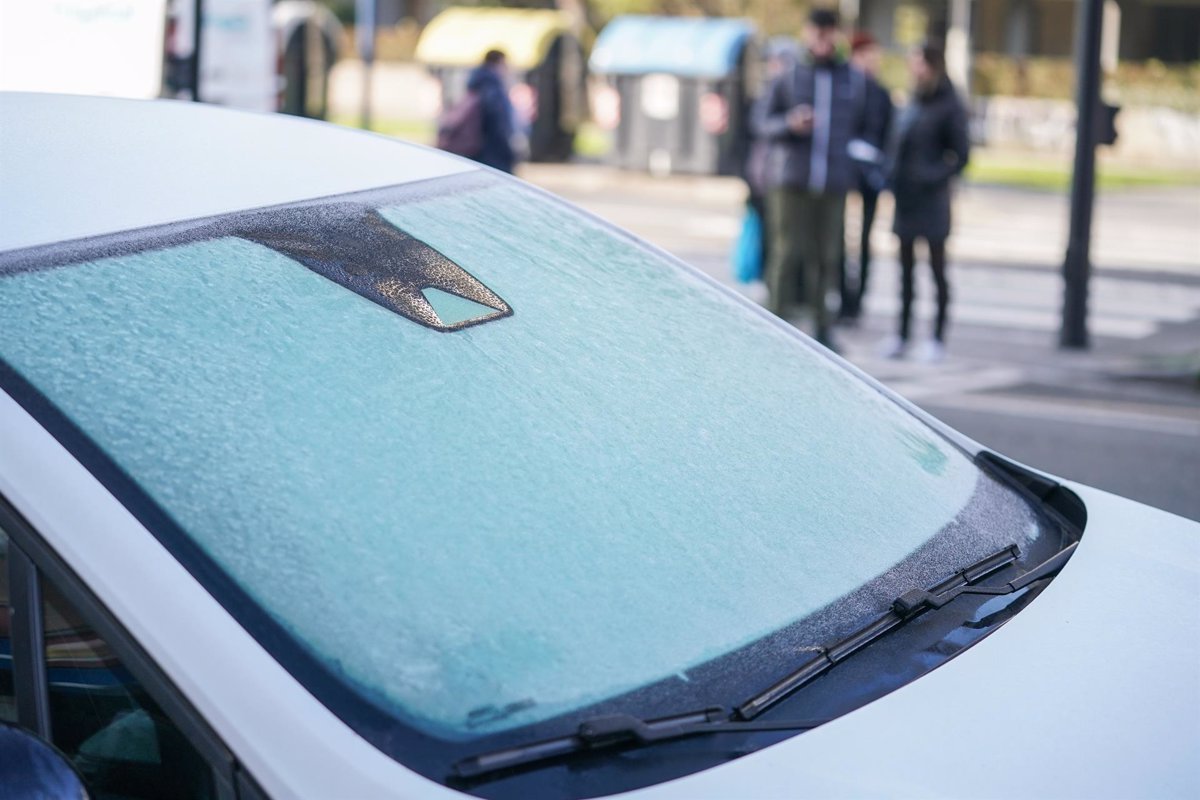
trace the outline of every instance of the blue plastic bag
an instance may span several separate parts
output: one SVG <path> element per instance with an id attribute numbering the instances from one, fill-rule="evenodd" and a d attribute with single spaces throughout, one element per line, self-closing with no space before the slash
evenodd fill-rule
<path id="1" fill-rule="evenodd" d="M 763 228 L 762 221 L 756 209 L 748 203 L 740 232 L 732 253 L 733 277 L 740 283 L 750 283 L 761 279 L 763 270 L 762 258 Z"/>

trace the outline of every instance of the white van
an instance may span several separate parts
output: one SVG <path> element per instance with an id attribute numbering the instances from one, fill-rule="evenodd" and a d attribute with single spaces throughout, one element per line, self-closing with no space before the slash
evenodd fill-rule
<path id="1" fill-rule="evenodd" d="M 52 3 L 30 3 L 23 0 L 0 0 L 0 90 L 36 91 L 136 98 L 194 98 L 192 58 L 195 50 L 195 0 L 58 0 Z M 309 0 L 204 0 L 200 59 L 199 96 L 202 101 L 248 110 L 279 111 L 318 118 L 325 115 L 328 73 L 336 56 L 342 28 L 329 10 Z"/>

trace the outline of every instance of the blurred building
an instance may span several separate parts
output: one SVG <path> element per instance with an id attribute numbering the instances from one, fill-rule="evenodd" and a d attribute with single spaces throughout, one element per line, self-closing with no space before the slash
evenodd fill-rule
<path id="1" fill-rule="evenodd" d="M 970 29 L 973 52 L 1001 54 L 1016 57 L 1069 57 L 1074 49 L 1074 23 L 1077 0 L 970 0 Z M 1108 0 L 1105 21 L 1117 26 L 1114 43 L 1121 59 L 1136 61 L 1154 59 L 1167 63 L 1186 63 L 1200 60 L 1200 0 Z M 952 12 L 952 0 L 859 0 L 858 23 L 887 46 L 902 47 L 917 43 L 928 31 L 946 31 Z"/>

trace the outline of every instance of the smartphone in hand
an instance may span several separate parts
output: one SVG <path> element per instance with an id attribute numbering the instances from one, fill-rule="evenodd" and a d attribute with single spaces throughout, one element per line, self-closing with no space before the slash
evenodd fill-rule
<path id="1" fill-rule="evenodd" d="M 813 127 L 814 114 L 812 106 L 805 104 L 794 106 L 787 114 L 786 119 L 788 127 L 793 133 L 802 134 L 810 132 Z"/>

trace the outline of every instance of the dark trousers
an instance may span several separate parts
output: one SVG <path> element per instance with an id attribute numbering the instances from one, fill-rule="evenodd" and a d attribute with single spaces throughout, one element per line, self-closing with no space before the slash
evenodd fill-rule
<path id="1" fill-rule="evenodd" d="M 929 252 L 929 260 L 936 287 L 937 312 L 934 335 L 938 342 L 944 342 L 950 293 L 946 273 L 945 240 L 927 241 Z M 899 338 L 907 342 L 910 332 L 912 306 L 915 294 L 914 285 L 915 259 L 915 239 L 902 239 L 900 241 L 901 283 L 901 313 L 899 323 Z"/>
<path id="2" fill-rule="evenodd" d="M 858 265 L 857 274 L 850 273 L 848 261 L 843 254 L 839 288 L 841 301 L 840 316 L 852 319 L 860 316 L 863 297 L 866 291 L 871 260 L 870 235 L 874 222 L 879 192 L 865 185 L 859 189 L 862 202 L 862 217 L 859 235 Z"/>
<path id="3" fill-rule="evenodd" d="M 811 310 L 817 339 L 827 340 L 830 322 L 825 297 L 836 271 L 841 252 L 845 196 L 839 193 L 819 193 L 779 186 L 771 191 L 767 205 L 770 239 L 770 259 L 767 270 L 770 311 L 782 316 L 793 299 L 798 274 L 804 275 L 804 300 Z"/>

